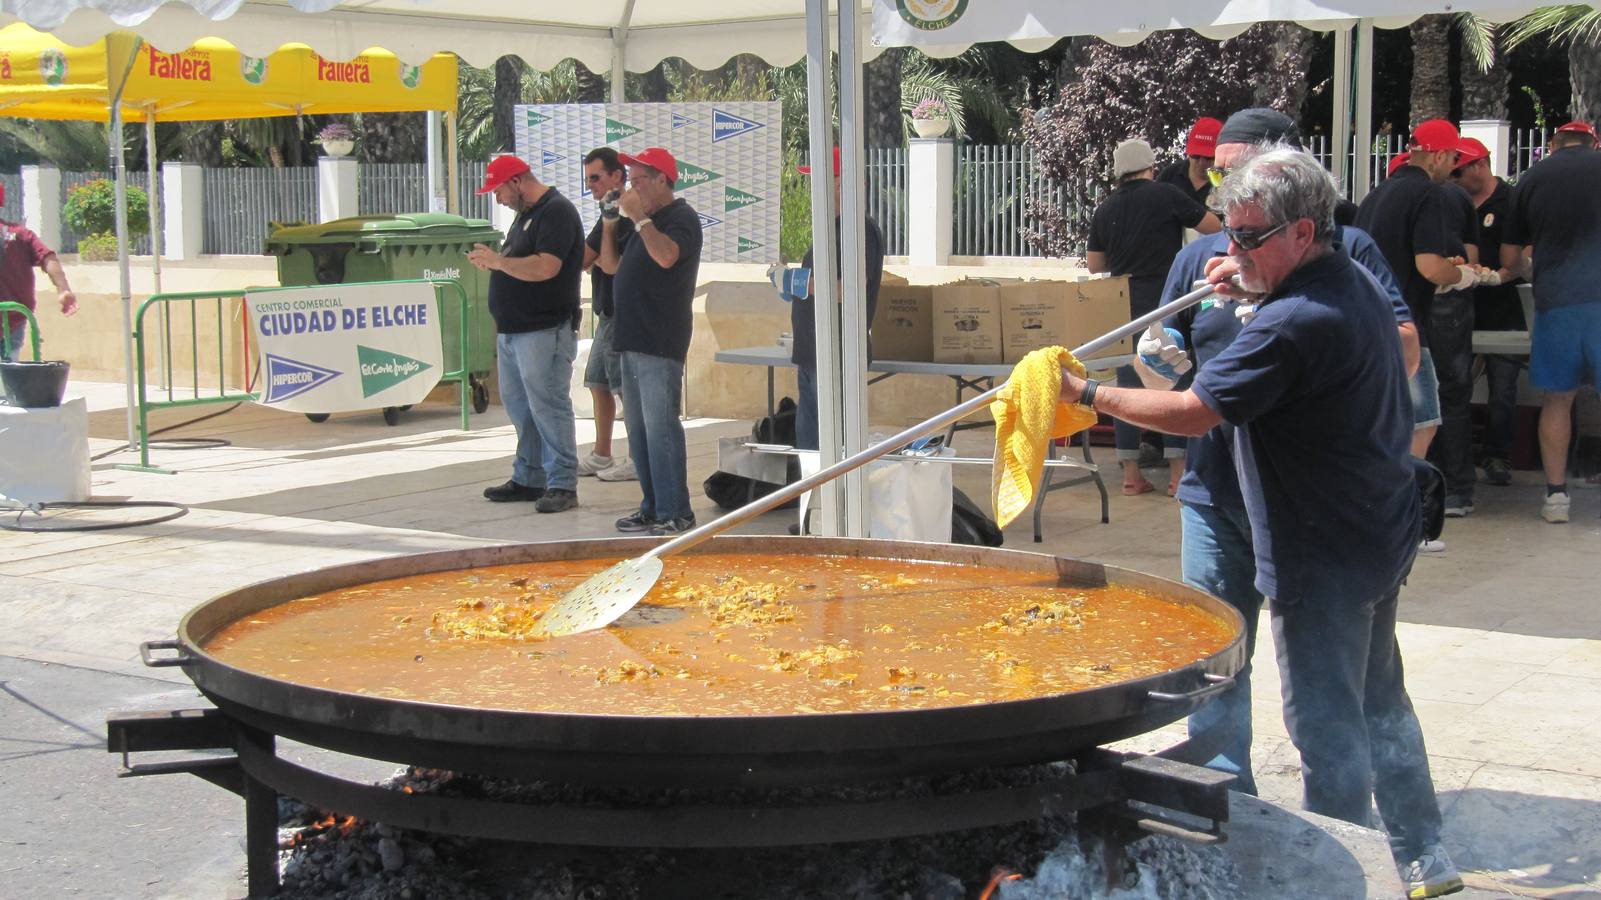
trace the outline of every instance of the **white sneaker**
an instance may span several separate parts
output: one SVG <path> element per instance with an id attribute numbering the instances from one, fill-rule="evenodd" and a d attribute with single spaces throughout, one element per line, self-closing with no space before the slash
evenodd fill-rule
<path id="1" fill-rule="evenodd" d="M 1445 542 L 1439 540 L 1424 540 L 1420 542 L 1419 551 L 1425 553 L 1433 553 L 1444 552 L 1446 548 Z"/>
<path id="2" fill-rule="evenodd" d="M 596 473 L 597 480 L 611 482 L 634 481 L 638 480 L 638 476 L 631 459 L 625 458 L 606 468 L 602 469 Z"/>
<path id="3" fill-rule="evenodd" d="M 576 469 L 579 476 L 593 476 L 602 470 L 610 467 L 615 463 L 612 456 L 603 456 L 590 452 L 578 461 Z"/>
<path id="4" fill-rule="evenodd" d="M 1437 844 L 1430 847 L 1416 859 L 1398 865 L 1398 869 L 1407 891 L 1407 897 L 1411 900 L 1424 900 L 1449 894 L 1463 889 L 1464 885 L 1459 873 L 1443 847 Z"/>
<path id="5" fill-rule="evenodd" d="M 1564 492 L 1547 495 L 1542 506 L 1541 514 L 1546 522 L 1556 524 L 1567 523 L 1569 519 L 1569 513 L 1570 499 L 1568 494 Z"/>

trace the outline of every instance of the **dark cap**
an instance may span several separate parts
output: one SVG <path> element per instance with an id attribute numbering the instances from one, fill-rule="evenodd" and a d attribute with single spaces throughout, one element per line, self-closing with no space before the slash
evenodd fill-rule
<path id="1" fill-rule="evenodd" d="M 1299 149 L 1301 145 L 1299 130 L 1294 121 L 1282 112 L 1266 107 L 1257 107 L 1238 111 L 1229 117 L 1216 137 L 1216 144 L 1253 144 L 1281 142 Z"/>

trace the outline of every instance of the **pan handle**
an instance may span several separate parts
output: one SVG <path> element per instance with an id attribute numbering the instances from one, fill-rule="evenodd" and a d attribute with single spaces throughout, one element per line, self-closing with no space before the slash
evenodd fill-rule
<path id="1" fill-rule="evenodd" d="M 1163 702 L 1191 702 L 1214 696 L 1232 688 L 1235 683 L 1234 677 L 1203 672 L 1204 685 L 1192 691 L 1176 693 L 1153 691 L 1147 692 L 1150 700 Z"/>
<path id="2" fill-rule="evenodd" d="M 194 657 L 190 656 L 179 641 L 175 639 L 142 642 L 140 646 L 140 657 L 146 667 L 167 667 L 182 666 L 193 662 Z M 177 655 L 170 657 L 156 657 L 154 652 L 168 650 L 176 651 Z"/>

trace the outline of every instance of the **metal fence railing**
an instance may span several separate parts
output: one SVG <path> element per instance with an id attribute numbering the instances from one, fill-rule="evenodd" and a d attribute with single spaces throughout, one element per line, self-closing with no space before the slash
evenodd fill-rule
<path id="1" fill-rule="evenodd" d="M 1030 202 L 1062 208 L 1067 200 L 1061 185 L 1037 173 L 1032 149 L 1022 145 L 961 145 L 957 151 L 954 214 L 953 253 L 957 255 L 986 256 L 1037 256 L 1041 253 L 1023 237 L 1028 228 L 1028 206 Z"/>
<path id="2" fill-rule="evenodd" d="M 905 147 L 895 148 L 868 148 L 867 156 L 868 213 L 879 225 L 884 237 L 886 255 L 901 256 L 907 254 L 907 210 L 908 206 L 907 151 Z"/>
<path id="3" fill-rule="evenodd" d="M 23 220 L 23 198 L 21 177 L 19 173 L 0 173 L 0 187 L 3 187 L 4 201 L 0 205 L 0 218 L 10 222 L 19 223 Z"/>
<path id="4" fill-rule="evenodd" d="M 358 210 L 361 215 L 369 215 L 426 212 L 430 209 L 431 201 L 428 192 L 426 165 L 421 163 L 377 164 L 368 163 L 360 166 L 358 182 Z"/>
<path id="5" fill-rule="evenodd" d="M 109 174 L 104 172 L 76 172 L 62 171 L 60 182 L 60 195 L 57 201 L 57 209 L 64 209 L 64 205 L 73 188 L 97 179 L 110 178 Z M 90 236 L 76 232 L 62 220 L 61 246 L 55 248 L 58 253 L 77 253 L 80 239 Z M 148 233 L 142 233 L 132 238 L 129 247 L 130 255 L 149 255 L 151 245 Z M 147 172 L 127 170 L 127 186 L 147 190 L 149 180 Z M 132 229 L 138 229 L 142 224 L 148 232 L 148 223 L 142 220 L 138 223 L 129 222 Z M 130 220 L 135 214 L 130 210 Z"/>
<path id="6" fill-rule="evenodd" d="M 294 223 L 316 222 L 318 216 L 317 173 L 315 166 L 286 168 L 205 169 L 203 174 L 204 220 L 202 253 L 261 255 L 271 222 Z"/>
<path id="7" fill-rule="evenodd" d="M 460 215 L 469 218 L 490 219 L 494 204 L 493 194 L 476 194 L 477 189 L 484 183 L 487 167 L 487 161 L 460 161 L 459 166 L 458 190 Z M 579 198 L 568 198 L 576 201 Z"/>
<path id="8" fill-rule="evenodd" d="M 1508 179 L 1514 181 L 1543 156 L 1551 131 L 1543 128 L 1513 130 L 1510 135 L 1508 157 Z M 1406 149 L 1406 138 L 1397 134 L 1375 135 L 1370 158 L 1370 184 L 1376 184 L 1386 178 L 1390 161 Z M 1311 135 L 1307 142 L 1308 150 L 1326 166 L 1332 168 L 1332 153 L 1329 148 L 1330 139 L 1328 135 Z"/>

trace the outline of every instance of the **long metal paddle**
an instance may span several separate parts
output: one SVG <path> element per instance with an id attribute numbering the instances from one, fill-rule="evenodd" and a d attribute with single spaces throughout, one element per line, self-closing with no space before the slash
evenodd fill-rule
<path id="1" fill-rule="evenodd" d="M 695 528 L 638 556 L 618 563 L 589 578 L 567 593 L 539 619 L 539 633 L 553 637 L 607 626 L 637 604 L 655 584 L 663 570 L 662 558 L 695 546 L 732 527 L 780 505 L 816 487 L 942 429 L 989 404 L 1005 386 L 1001 384 L 820 471 Z M 1198 303 L 1215 293 L 1210 285 L 1187 294 L 1071 351 L 1080 359 Z"/>

